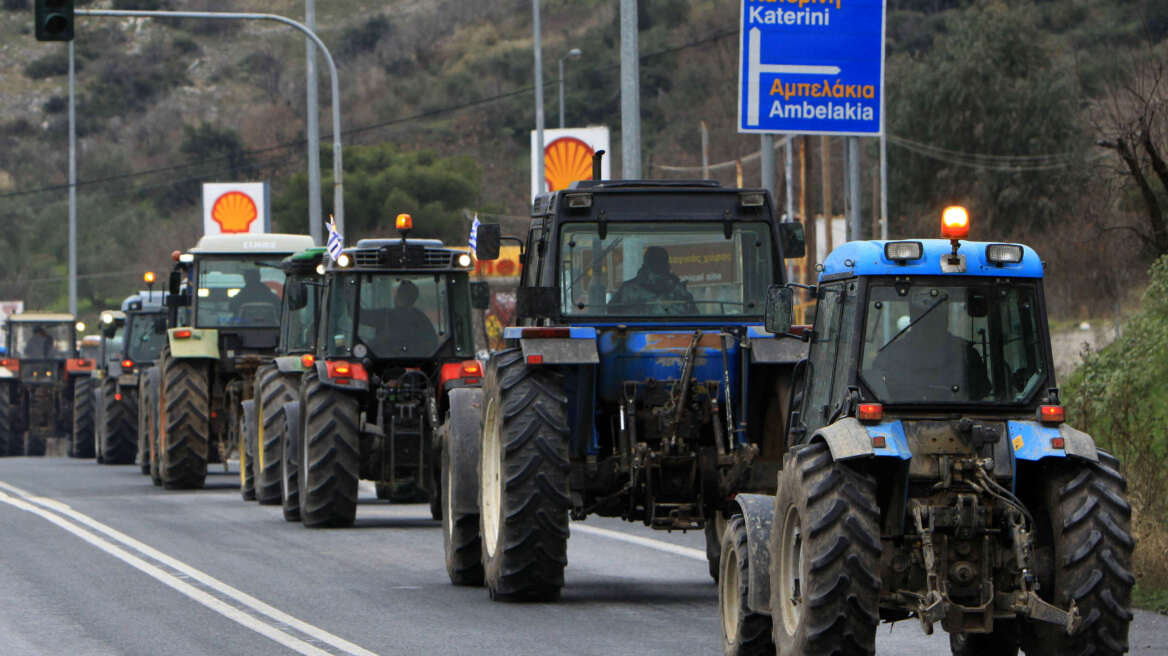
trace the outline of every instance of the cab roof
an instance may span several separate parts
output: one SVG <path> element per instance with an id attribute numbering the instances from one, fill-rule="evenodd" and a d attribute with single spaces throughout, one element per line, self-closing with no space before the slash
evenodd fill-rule
<path id="1" fill-rule="evenodd" d="M 1028 246 L 1016 244 L 1023 247 L 1023 257 L 1021 262 L 1013 264 L 996 264 L 986 258 L 987 248 L 992 242 L 961 241 L 957 252 L 965 257 L 966 264 L 965 271 L 957 273 L 946 273 L 941 270 L 942 259 L 950 255 L 953 249 L 950 241 L 941 239 L 910 239 L 890 241 L 913 241 L 923 244 L 923 258 L 902 262 L 893 261 L 886 258 L 884 245 L 891 242 L 880 240 L 848 242 L 834 249 L 823 263 L 823 269 L 818 277 L 820 281 L 834 277 L 896 275 L 900 276 L 915 275 L 1043 278 L 1043 263 L 1035 251 Z"/>
<path id="2" fill-rule="evenodd" d="M 309 235 L 272 234 L 241 234 L 209 235 L 202 237 L 190 252 L 197 254 L 288 254 L 303 251 L 316 246 Z"/>
<path id="3" fill-rule="evenodd" d="M 8 322 L 68 322 L 72 323 L 74 319 L 73 315 L 65 313 L 31 312 L 23 312 L 25 313 L 13 314 L 8 317 Z"/>

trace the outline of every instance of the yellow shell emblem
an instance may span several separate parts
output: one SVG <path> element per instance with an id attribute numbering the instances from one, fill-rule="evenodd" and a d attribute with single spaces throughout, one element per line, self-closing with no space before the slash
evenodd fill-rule
<path id="1" fill-rule="evenodd" d="M 581 140 L 571 137 L 564 137 L 555 140 L 545 148 L 545 176 L 549 192 L 568 188 L 572 182 L 592 179 L 592 165 L 593 149 Z"/>
<path id="2" fill-rule="evenodd" d="M 255 202 L 247 195 L 238 191 L 231 191 L 219 197 L 213 205 L 211 213 L 213 220 L 219 224 L 223 233 L 246 233 L 250 231 L 250 226 L 258 217 L 258 212 Z"/>

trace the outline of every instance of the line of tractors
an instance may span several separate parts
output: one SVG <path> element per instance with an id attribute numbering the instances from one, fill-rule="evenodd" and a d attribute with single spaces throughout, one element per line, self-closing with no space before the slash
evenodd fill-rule
<path id="1" fill-rule="evenodd" d="M 819 266 L 814 286 L 787 281 L 787 260 L 804 256 L 801 225 L 777 221 L 770 194 L 706 181 L 589 181 L 535 198 L 527 235 L 503 236 L 498 225 L 476 223 L 469 250 L 409 236 L 413 219 L 399 215 L 395 238 L 368 239 L 330 254 L 303 235 L 209 235 L 175 259 L 164 289 L 143 291 L 101 317 L 101 335 L 78 354 L 72 316 L 28 313 L 9 319 L 7 358 L 0 362 L 0 453 L 38 455 L 50 434 L 69 434 L 70 455 L 112 464 L 134 464 L 166 489 L 202 488 L 210 465 L 238 458 L 242 498 L 282 506 L 284 519 L 315 528 L 350 526 L 356 519 L 359 480 L 372 481 L 380 500 L 425 503 L 441 525 L 447 572 L 454 585 L 485 586 L 494 601 L 554 601 L 564 588 L 570 525 L 591 515 L 615 517 L 663 530 L 704 531 L 710 574 L 717 583 L 725 654 L 873 654 L 877 624 L 915 618 L 929 634 L 939 622 L 957 655 L 1123 653 L 1127 650 L 1133 542 L 1123 479 L 1116 459 L 1066 422 L 1055 381 L 1043 290 L 1044 264 L 1027 245 L 969 241 L 969 217 L 960 207 L 945 210 L 940 239 L 849 242 L 837 248 Z M 472 280 L 475 260 L 497 259 L 502 239 L 522 245 L 516 323 L 504 330 L 506 349 L 476 353 L 475 313 L 490 305 L 488 285 Z M 793 325 L 796 305 L 813 313 L 812 325 Z"/>

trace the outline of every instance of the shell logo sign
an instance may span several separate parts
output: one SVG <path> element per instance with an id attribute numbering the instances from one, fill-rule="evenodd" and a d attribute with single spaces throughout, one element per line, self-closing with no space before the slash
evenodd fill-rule
<path id="1" fill-rule="evenodd" d="M 537 134 L 533 131 L 531 136 L 532 168 L 532 195 L 568 188 L 573 182 L 592 179 L 592 157 L 597 150 L 609 151 L 610 137 L 608 127 L 587 127 L 544 130 L 544 150 L 543 163 L 546 187 L 539 190 L 536 172 L 539 165 Z M 610 159 L 606 156 L 602 163 L 602 179 L 610 178 Z"/>
<path id="2" fill-rule="evenodd" d="M 268 183 L 208 183 L 203 185 L 204 235 L 223 234 L 264 234 L 269 232 L 270 220 L 268 213 Z"/>

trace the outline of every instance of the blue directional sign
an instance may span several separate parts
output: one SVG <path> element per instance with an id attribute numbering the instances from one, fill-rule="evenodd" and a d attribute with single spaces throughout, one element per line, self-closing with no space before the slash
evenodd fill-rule
<path id="1" fill-rule="evenodd" d="M 741 0 L 739 103 L 739 131 L 746 133 L 783 133 L 879 136 L 882 132 L 885 0 Z"/>

